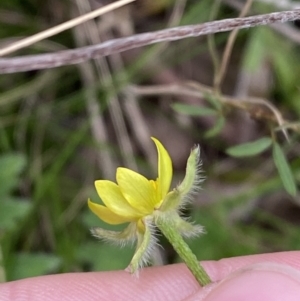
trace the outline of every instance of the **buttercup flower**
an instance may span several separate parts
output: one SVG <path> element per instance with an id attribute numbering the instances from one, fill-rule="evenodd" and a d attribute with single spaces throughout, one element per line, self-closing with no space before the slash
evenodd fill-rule
<path id="1" fill-rule="evenodd" d="M 105 222 L 113 225 L 129 223 L 127 227 L 121 232 L 110 231 L 99 228 L 93 228 L 92 232 L 94 236 L 107 240 L 123 244 L 129 241 L 137 241 L 136 251 L 128 268 L 129 272 L 135 272 L 148 261 L 152 249 L 156 242 L 155 233 L 156 226 L 160 228 L 164 234 L 163 225 L 167 224 L 178 233 L 185 236 L 194 236 L 202 232 L 202 227 L 193 225 L 182 218 L 179 214 L 182 208 L 190 198 L 191 195 L 198 190 L 202 178 L 200 176 L 200 154 L 199 147 L 196 147 L 192 150 L 187 163 L 186 175 L 182 183 L 170 191 L 170 187 L 173 174 L 172 163 L 169 154 L 161 143 L 157 139 L 152 138 L 156 146 L 158 154 L 158 178 L 155 180 L 148 180 L 143 176 L 129 169 L 121 167 L 117 169 L 116 176 L 116 183 L 105 180 L 99 180 L 95 181 L 95 185 L 97 192 L 105 206 L 93 202 L 89 200 L 88 205 L 92 212 Z"/>

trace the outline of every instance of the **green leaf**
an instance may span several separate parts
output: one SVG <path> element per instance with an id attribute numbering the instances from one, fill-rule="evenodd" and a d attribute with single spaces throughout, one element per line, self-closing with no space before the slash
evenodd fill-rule
<path id="1" fill-rule="evenodd" d="M 12 265 L 9 270 L 10 272 L 8 276 L 9 280 L 14 280 L 43 275 L 53 272 L 57 272 L 60 267 L 62 262 L 60 258 L 54 255 L 43 253 L 17 253 L 12 261 Z"/>
<path id="2" fill-rule="evenodd" d="M 205 138 L 211 138 L 219 134 L 223 128 L 225 124 L 225 119 L 222 115 L 216 122 L 214 126 L 209 130 L 205 133 Z"/>
<path id="3" fill-rule="evenodd" d="M 293 176 L 292 172 L 283 152 L 279 144 L 275 142 L 273 145 L 273 158 L 274 162 L 279 174 L 284 187 L 289 194 L 293 196 L 296 196 L 297 190 L 295 180 Z"/>
<path id="4" fill-rule="evenodd" d="M 193 105 L 189 105 L 178 103 L 176 103 L 172 105 L 172 107 L 176 112 L 192 116 L 212 116 L 217 114 L 217 111 L 213 109 L 201 106 Z"/>
<path id="5" fill-rule="evenodd" d="M 265 137 L 258 140 L 251 142 L 238 145 L 231 147 L 226 150 L 226 153 L 234 157 L 243 157 L 254 156 L 259 154 L 263 152 L 270 147 L 272 143 L 272 139 L 268 137 Z"/>
<path id="6" fill-rule="evenodd" d="M 9 193 L 11 189 L 13 189 L 17 184 L 19 180 L 18 177 L 19 174 L 23 169 L 25 167 L 26 161 L 24 156 L 20 154 L 5 154 L 7 155 L 2 155 L 0 158 L 0 196 L 2 196 Z"/>
<path id="7" fill-rule="evenodd" d="M 19 221 L 27 216 L 32 208 L 32 203 L 29 203 L 28 200 L 14 199 L 9 198 L 11 199 L 1 199 L 0 204 L 0 231 L 11 231 L 15 229 L 19 225 Z"/>
<path id="8" fill-rule="evenodd" d="M 222 109 L 222 103 L 219 96 L 217 95 L 206 93 L 204 93 L 205 99 L 214 107 L 216 111 L 221 111 Z"/>

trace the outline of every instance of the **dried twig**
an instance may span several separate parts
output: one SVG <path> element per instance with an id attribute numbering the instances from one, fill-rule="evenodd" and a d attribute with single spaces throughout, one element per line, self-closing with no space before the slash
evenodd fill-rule
<path id="1" fill-rule="evenodd" d="M 136 48 L 161 42 L 178 40 L 191 37 L 229 31 L 239 28 L 247 28 L 262 25 L 273 24 L 271 23 L 293 21 L 300 18 L 300 9 L 297 10 L 280 12 L 242 18 L 228 19 L 217 21 L 209 22 L 197 25 L 191 25 L 178 27 L 147 33 L 134 35 L 129 37 L 116 39 L 104 42 L 96 45 L 58 52 L 39 55 L 34 55 L 11 58 L 0 59 L 0 74 L 42 69 L 51 68 L 66 65 L 77 64 L 85 61 Z"/>
<path id="2" fill-rule="evenodd" d="M 218 100 L 223 104 L 229 107 L 242 110 L 248 112 L 252 118 L 259 120 L 271 121 L 278 124 L 281 130 L 284 129 L 286 124 L 292 124 L 292 122 L 283 119 L 279 110 L 267 100 L 260 98 L 252 97 L 242 98 L 244 99 L 222 95 L 218 95 Z M 161 95 L 180 95 L 196 97 L 205 98 L 209 95 L 216 97 L 216 92 L 212 88 L 192 81 L 181 84 L 165 85 L 141 86 L 131 86 L 127 87 L 128 92 L 138 96 Z M 300 128 L 295 126 L 288 127 L 296 132 L 300 132 Z"/>
<path id="3" fill-rule="evenodd" d="M 220 87 L 224 78 L 231 54 L 233 47 L 235 41 L 239 30 L 238 29 L 234 29 L 230 34 L 222 57 L 221 64 L 218 71 L 215 75 L 214 80 L 214 87 L 217 91 L 220 90 Z M 240 17 L 245 17 L 247 14 L 253 2 L 253 0 L 246 0 L 246 2 L 239 16 Z"/>
<path id="4" fill-rule="evenodd" d="M 58 25 L 46 30 L 23 39 L 12 44 L 0 50 L 0 56 L 6 55 L 23 48 L 31 45 L 45 39 L 64 31 L 68 29 L 72 28 L 89 20 L 93 19 L 97 17 L 132 2 L 136 0 L 121 0 L 105 6 L 93 11 L 86 14 L 73 19 L 62 24 Z"/>
<path id="5" fill-rule="evenodd" d="M 278 32 L 292 41 L 296 43 L 300 44 L 300 35 L 299 30 L 293 26 L 289 26 L 289 24 L 285 24 L 275 23 L 270 25 L 271 28 Z M 224 2 L 233 8 L 239 11 L 243 10 L 243 2 L 238 0 L 224 0 Z M 284 4 L 284 2 L 287 4 L 287 2 L 292 5 L 297 5 L 294 7 L 287 7 L 284 9 L 300 9 L 300 1 L 299 4 L 289 2 L 289 0 L 285 1 L 285 0 L 283 1 L 285 2 L 279 1 L 273 2 L 273 4 L 277 6 L 279 8 L 284 8 L 279 6 L 279 4 Z M 257 12 L 256 11 L 253 6 L 250 13 L 254 14 Z M 265 2 L 269 1 L 270 2 L 274 0 L 255 0 L 258 1 Z"/>

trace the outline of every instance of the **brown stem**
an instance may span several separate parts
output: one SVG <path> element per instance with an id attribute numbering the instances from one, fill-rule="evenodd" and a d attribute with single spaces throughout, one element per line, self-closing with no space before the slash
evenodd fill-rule
<path id="1" fill-rule="evenodd" d="M 77 64 L 93 59 L 112 54 L 117 53 L 136 48 L 161 42 L 172 41 L 178 40 L 190 37 L 194 37 L 237 29 L 247 28 L 262 25 L 272 24 L 278 22 L 284 22 L 293 21 L 300 18 L 300 9 L 296 9 L 298 10 L 279 12 L 243 18 L 228 19 L 217 21 L 209 22 L 201 24 L 176 27 L 147 33 L 139 34 L 123 38 L 115 39 L 91 46 L 57 52 L 38 55 L 33 55 L 10 58 L 4 58 L 0 59 L 0 74 L 11 73 L 34 70 L 53 68 L 66 65 Z"/>

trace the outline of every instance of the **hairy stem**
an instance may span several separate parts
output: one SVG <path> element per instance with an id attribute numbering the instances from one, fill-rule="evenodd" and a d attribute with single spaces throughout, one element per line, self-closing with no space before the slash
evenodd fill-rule
<path id="1" fill-rule="evenodd" d="M 212 281 L 204 269 L 198 261 L 195 255 L 191 250 L 187 244 L 177 230 L 167 221 L 163 219 L 159 219 L 156 223 L 157 226 L 172 245 L 175 250 L 181 258 L 185 263 L 196 279 L 201 286 L 209 285 Z"/>

